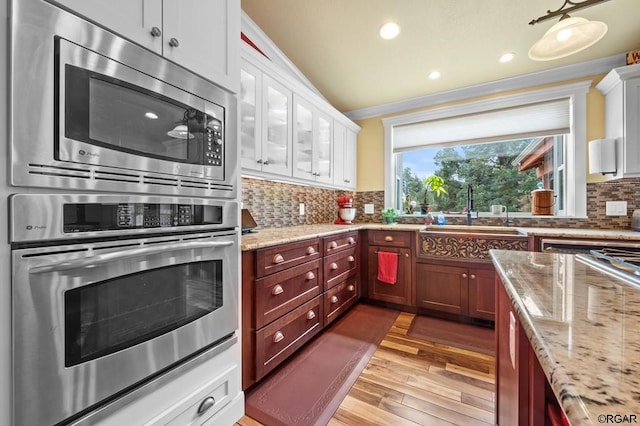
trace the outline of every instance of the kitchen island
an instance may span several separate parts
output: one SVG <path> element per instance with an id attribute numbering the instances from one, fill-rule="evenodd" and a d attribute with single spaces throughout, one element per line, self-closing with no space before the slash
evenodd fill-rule
<path id="1" fill-rule="evenodd" d="M 591 425 L 613 423 L 636 423 L 640 415 L 640 288 L 591 264 L 585 257 L 567 254 L 502 251 L 491 251 L 491 257 L 497 272 L 498 302 L 501 295 L 506 293 L 507 309 L 501 316 L 499 308 L 496 324 L 498 353 L 497 368 L 497 419 L 499 424 L 506 424 L 505 419 L 523 421 L 522 409 L 526 418 L 540 418 L 539 408 L 546 412 L 549 398 L 544 398 L 545 388 L 550 389 L 569 422 L 573 425 Z M 527 362 L 527 353 L 522 353 L 523 345 L 518 343 L 518 329 L 530 353 L 536 355 Z M 525 394 L 514 414 L 512 409 L 518 393 Z M 530 371 L 537 367 L 545 374 L 542 380 Z M 533 402 L 537 396 L 543 395 L 543 401 Z M 528 400 L 528 407 L 522 407 L 522 402 Z M 509 318 L 510 312 L 516 317 Z"/>

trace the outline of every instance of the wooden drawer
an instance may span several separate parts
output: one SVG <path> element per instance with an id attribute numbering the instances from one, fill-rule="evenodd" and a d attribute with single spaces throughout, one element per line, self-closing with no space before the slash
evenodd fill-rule
<path id="1" fill-rule="evenodd" d="M 356 302 L 358 298 L 358 289 L 356 277 L 352 277 L 347 280 L 335 286 L 335 287 L 324 293 L 324 307 L 325 317 L 324 326 L 328 325 L 338 317 Z"/>
<path id="2" fill-rule="evenodd" d="M 348 232 L 350 233 L 339 234 L 332 236 L 323 238 L 323 251 L 325 256 L 330 254 L 350 248 L 356 246 L 358 242 L 358 232 Z"/>
<path id="3" fill-rule="evenodd" d="M 321 239 L 312 239 L 258 250 L 256 254 L 256 277 L 260 278 L 264 276 L 284 270 L 321 257 Z"/>
<path id="4" fill-rule="evenodd" d="M 318 296 L 284 316 L 261 329 L 256 332 L 256 380 L 260 379 L 288 357 L 321 330 L 323 317 L 322 305 L 321 301 L 322 297 Z"/>
<path id="5" fill-rule="evenodd" d="M 258 329 L 287 313 L 293 309 L 317 296 L 322 292 L 321 261 L 318 259 L 265 277 L 255 281 L 255 302 L 256 306 L 255 329 Z"/>
<path id="6" fill-rule="evenodd" d="M 391 247 L 411 247 L 411 241 L 414 237 L 415 233 L 410 231 L 368 231 L 368 245 L 373 245 Z"/>
<path id="7" fill-rule="evenodd" d="M 345 280 L 350 276 L 356 274 L 359 262 L 357 248 L 353 246 L 353 248 L 329 255 L 324 258 L 324 289 L 325 291 L 333 287 L 337 284 Z"/>

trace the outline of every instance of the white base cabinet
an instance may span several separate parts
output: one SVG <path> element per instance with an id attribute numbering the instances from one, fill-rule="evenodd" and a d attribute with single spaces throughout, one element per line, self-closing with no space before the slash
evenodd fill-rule
<path id="1" fill-rule="evenodd" d="M 235 0 L 51 0 L 52 3 L 61 5 L 75 13 L 160 55 L 235 93 L 239 91 L 240 2 Z"/>
<path id="2" fill-rule="evenodd" d="M 596 87 L 605 95 L 605 136 L 616 140 L 616 163 L 617 169 L 616 178 L 631 177 L 640 177 L 640 64 L 613 69 Z"/>

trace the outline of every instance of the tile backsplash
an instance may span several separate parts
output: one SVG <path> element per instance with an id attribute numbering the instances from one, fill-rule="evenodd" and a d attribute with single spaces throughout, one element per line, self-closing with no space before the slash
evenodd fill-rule
<path id="1" fill-rule="evenodd" d="M 345 195 L 352 196 L 357 213 L 354 223 L 381 223 L 380 211 L 384 208 L 384 191 L 353 192 L 336 190 L 249 178 L 242 178 L 242 199 L 245 208 L 249 209 L 259 226 L 264 228 L 326 223 L 332 223 L 337 216 L 337 208 L 336 197 Z M 640 178 L 632 178 L 599 183 L 591 183 L 587 185 L 587 219 L 535 218 L 516 218 L 513 226 L 544 227 L 592 228 L 605 229 L 629 229 L 631 215 L 634 209 L 640 209 Z M 605 216 L 605 202 L 619 200 L 627 201 L 627 216 Z M 478 225 L 502 225 L 503 218 L 483 217 L 473 221 Z M 422 223 L 425 219 L 420 216 L 399 218 L 401 223 Z M 447 224 L 465 224 L 465 217 L 448 217 Z M 374 204 L 375 214 L 364 214 L 364 204 Z M 298 211 L 300 202 L 305 204 L 305 214 L 301 216 Z"/>

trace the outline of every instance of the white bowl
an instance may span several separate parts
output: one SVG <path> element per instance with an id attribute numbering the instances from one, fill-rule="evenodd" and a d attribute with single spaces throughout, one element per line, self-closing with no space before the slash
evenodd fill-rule
<path id="1" fill-rule="evenodd" d="M 340 208 L 339 211 L 339 215 L 342 220 L 346 222 L 350 222 L 355 218 L 356 212 L 356 208 Z"/>

